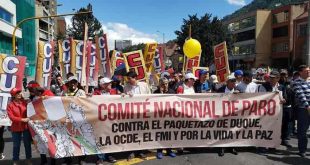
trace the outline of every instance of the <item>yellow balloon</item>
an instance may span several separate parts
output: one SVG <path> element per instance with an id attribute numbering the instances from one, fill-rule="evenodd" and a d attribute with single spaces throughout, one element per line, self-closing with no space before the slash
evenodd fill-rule
<path id="1" fill-rule="evenodd" d="M 198 40 L 190 38 L 191 39 L 186 40 L 183 46 L 183 51 L 185 55 L 189 58 L 192 58 L 200 55 L 201 53 L 201 45 Z"/>

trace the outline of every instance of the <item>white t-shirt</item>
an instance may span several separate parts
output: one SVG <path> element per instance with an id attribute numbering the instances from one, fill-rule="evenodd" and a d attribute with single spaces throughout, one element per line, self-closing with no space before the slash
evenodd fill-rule
<path id="1" fill-rule="evenodd" d="M 246 84 L 243 82 L 242 82 L 235 88 L 242 93 L 256 93 L 257 91 L 258 85 L 256 83 L 252 82 L 248 84 Z"/>
<path id="2" fill-rule="evenodd" d="M 186 86 L 188 85 L 183 84 L 183 88 L 184 90 L 183 94 L 195 94 L 195 91 L 193 86 L 191 87 Z"/>
<path id="3" fill-rule="evenodd" d="M 225 93 L 233 93 L 234 92 L 234 88 L 231 90 L 228 89 L 226 85 L 225 89 Z"/>

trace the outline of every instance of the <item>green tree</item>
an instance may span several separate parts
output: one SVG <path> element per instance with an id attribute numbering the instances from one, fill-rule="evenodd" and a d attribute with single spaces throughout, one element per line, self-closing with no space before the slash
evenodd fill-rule
<path id="1" fill-rule="evenodd" d="M 200 42 L 202 49 L 201 59 L 200 66 L 206 66 L 210 65 L 213 61 L 213 46 L 229 39 L 227 33 L 227 29 L 220 20 L 216 17 L 212 17 L 212 15 L 208 13 L 198 19 L 197 14 L 188 16 L 188 19 L 183 19 L 183 25 L 182 25 L 180 30 L 174 32 L 177 36 L 176 43 L 182 48 L 185 41 L 188 38 L 189 34 L 189 26 L 191 25 L 192 28 L 191 33 L 191 37 L 198 40 Z M 181 49 L 181 53 L 183 53 L 183 50 Z"/>
<path id="2" fill-rule="evenodd" d="M 89 28 L 88 32 L 88 36 L 93 38 L 97 35 L 102 35 L 103 33 L 102 26 L 101 24 L 95 16 L 91 13 L 88 14 L 74 15 L 71 20 L 73 26 L 68 29 L 68 34 L 74 38 L 74 39 L 83 40 L 84 38 L 84 23 L 86 22 Z M 92 5 L 90 4 L 88 4 L 86 8 L 83 7 L 78 10 L 77 13 L 79 12 L 83 12 L 92 11 Z"/>

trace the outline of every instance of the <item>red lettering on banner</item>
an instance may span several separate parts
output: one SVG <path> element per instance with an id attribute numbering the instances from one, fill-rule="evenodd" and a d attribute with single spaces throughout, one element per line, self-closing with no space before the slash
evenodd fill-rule
<path id="1" fill-rule="evenodd" d="M 198 67 L 199 65 L 199 56 L 197 56 L 193 58 L 187 60 L 187 68 L 186 66 L 187 70 L 190 70 L 194 67 Z"/>
<path id="2" fill-rule="evenodd" d="M 225 74 L 228 72 L 226 71 L 228 70 L 225 69 L 217 71 L 217 75 L 220 81 L 221 82 L 225 81 Z"/>
<path id="3" fill-rule="evenodd" d="M 226 48 L 226 43 L 224 42 L 220 44 L 215 46 L 214 49 L 214 61 L 216 69 L 216 73 L 219 78 L 219 82 L 225 82 L 226 78 L 226 77 L 229 73 L 229 69 Z"/>
<path id="4" fill-rule="evenodd" d="M 131 67 L 134 67 L 142 65 L 142 62 L 140 61 L 135 61 L 135 59 L 140 58 L 140 54 L 138 53 L 134 53 L 136 54 L 132 54 L 127 57 L 128 61 L 128 65 Z"/>
<path id="5" fill-rule="evenodd" d="M 220 70 L 226 67 L 226 61 L 225 56 L 222 56 L 222 57 L 215 59 L 215 64 L 217 69 Z"/>
<path id="6" fill-rule="evenodd" d="M 218 46 L 215 48 L 215 58 L 219 58 L 223 56 L 225 56 L 224 51 L 224 44 L 222 44 Z"/>
<path id="7" fill-rule="evenodd" d="M 268 100 L 251 100 L 253 101 L 245 100 L 240 101 L 234 100 L 231 101 L 227 100 L 223 100 L 221 105 L 222 109 L 222 113 L 218 110 L 217 112 L 216 101 L 175 101 L 155 102 L 151 103 L 148 99 L 142 102 L 120 103 L 100 104 L 98 107 L 98 119 L 101 121 L 111 120 L 110 121 L 126 119 L 139 119 L 141 118 L 146 119 L 151 117 L 150 114 L 153 114 L 153 118 L 165 118 L 169 117 L 178 118 L 204 118 L 217 119 L 221 117 L 240 116 L 246 116 L 250 115 L 259 116 L 270 116 L 275 115 L 276 107 L 276 103 L 274 99 Z M 153 105 L 153 113 L 150 113 Z M 221 114 L 215 114 L 220 112 Z"/>

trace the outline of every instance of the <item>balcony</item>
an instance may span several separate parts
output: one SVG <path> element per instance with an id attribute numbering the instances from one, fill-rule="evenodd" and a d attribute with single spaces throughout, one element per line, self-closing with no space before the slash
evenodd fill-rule
<path id="1" fill-rule="evenodd" d="M 228 27 L 229 31 L 234 34 L 237 33 L 238 33 L 249 30 L 255 29 L 256 22 L 256 18 L 254 17 L 250 17 L 246 18 L 242 20 L 229 24 Z"/>
<path id="2" fill-rule="evenodd" d="M 239 55 L 230 55 L 229 57 L 229 61 L 237 60 L 252 61 L 255 59 L 256 55 L 257 54 L 247 54 L 241 55 L 243 54 Z"/>
<path id="3" fill-rule="evenodd" d="M 48 38 L 49 34 L 49 33 L 41 29 L 39 31 L 39 37 L 40 39 L 48 41 L 49 37 Z"/>
<path id="4" fill-rule="evenodd" d="M 14 26 L 10 23 L 2 19 L 0 19 L 0 32 L 2 32 L 7 35 L 10 36 L 12 36 L 15 26 Z M 15 36 L 18 38 L 22 38 L 22 33 L 21 29 L 18 28 L 16 31 Z"/>
<path id="5" fill-rule="evenodd" d="M 242 41 L 233 43 L 233 46 L 241 46 L 248 45 L 252 45 L 256 43 L 256 40 L 255 39 L 251 39 L 251 40 Z"/>

